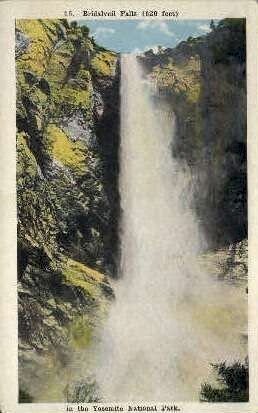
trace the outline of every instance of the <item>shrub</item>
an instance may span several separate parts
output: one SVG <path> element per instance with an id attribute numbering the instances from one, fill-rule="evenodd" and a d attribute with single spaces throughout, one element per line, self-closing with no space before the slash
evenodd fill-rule
<path id="1" fill-rule="evenodd" d="M 217 364 L 212 364 L 212 366 L 217 375 L 218 387 L 214 387 L 207 383 L 205 383 L 201 386 L 200 397 L 200 401 L 205 402 L 248 402 L 249 398 L 249 390 L 248 367 L 248 363 L 247 361 L 243 364 L 239 361 L 232 364 L 233 365 L 228 365 L 224 362 Z"/>

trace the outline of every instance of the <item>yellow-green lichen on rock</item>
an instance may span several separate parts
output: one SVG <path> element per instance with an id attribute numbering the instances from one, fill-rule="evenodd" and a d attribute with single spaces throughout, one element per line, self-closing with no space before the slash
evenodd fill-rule
<path id="1" fill-rule="evenodd" d="M 90 345 L 94 336 L 96 327 L 102 320 L 106 313 L 109 303 L 109 301 L 103 293 L 103 285 L 109 285 L 106 276 L 100 272 L 95 270 L 76 260 L 63 256 L 61 265 L 63 278 L 65 284 L 82 290 L 87 298 L 88 297 L 91 303 L 89 307 L 88 312 L 77 316 L 73 320 L 69 325 L 69 335 L 70 343 L 74 348 L 79 349 L 85 348 Z"/>
<path id="2" fill-rule="evenodd" d="M 20 58 L 17 62 L 17 68 L 20 70 L 27 70 L 31 71 L 37 75 L 42 76 L 47 67 L 50 56 L 54 45 L 58 39 L 58 34 L 56 28 L 59 21 L 51 20 L 24 19 L 20 19 L 16 21 L 16 28 L 28 36 L 30 43 L 27 50 Z"/>
<path id="3" fill-rule="evenodd" d="M 86 149 L 82 142 L 78 141 L 74 142 L 65 134 L 61 128 L 54 124 L 49 124 L 46 130 L 46 138 L 49 151 L 53 158 L 58 161 L 65 166 L 78 173 L 84 173 L 87 167 L 86 160 Z"/>
<path id="4" fill-rule="evenodd" d="M 56 354 L 72 354 L 74 350 L 86 349 L 96 338 L 96 331 L 106 315 L 113 293 L 106 274 L 111 274 L 114 267 L 113 235 L 115 223 L 114 212 L 115 189 L 110 191 L 106 168 L 116 152 L 100 151 L 98 144 L 102 138 L 109 140 L 112 147 L 116 147 L 116 135 L 105 126 L 114 116 L 119 90 L 115 81 L 114 70 L 117 56 L 99 47 L 89 36 L 89 30 L 63 20 L 20 19 L 16 21 L 16 37 L 17 123 L 17 175 L 18 247 L 19 347 L 20 390 L 26 389 L 34 401 L 39 401 L 34 388 L 40 388 L 41 374 L 45 367 L 50 353 L 56 361 Z M 107 108 L 105 115 L 99 114 L 97 119 L 95 109 L 98 105 L 103 106 L 107 97 L 114 98 L 114 107 Z M 32 369 L 35 365 L 40 374 L 36 384 L 27 388 Z M 97 72 L 91 63 L 97 54 L 100 65 Z M 55 380 L 54 373 L 49 375 L 51 384 Z M 63 365 L 68 362 L 64 357 Z"/>
<path id="5" fill-rule="evenodd" d="M 90 90 L 86 88 L 84 89 L 75 81 L 70 81 L 62 87 L 52 90 L 52 99 L 55 105 L 60 109 L 60 106 L 63 110 L 63 112 L 69 112 L 81 110 L 86 116 L 92 106 L 92 94 Z"/>
<path id="6" fill-rule="evenodd" d="M 94 330 L 94 326 L 92 322 L 87 315 L 82 315 L 84 316 L 79 316 L 75 318 L 69 327 L 69 337 L 71 344 L 72 347 L 76 349 L 85 349 L 91 344 L 93 336 Z"/>
<path id="7" fill-rule="evenodd" d="M 52 206 L 45 195 L 49 194 L 50 189 L 44 180 L 40 176 L 39 168 L 35 157 L 29 147 L 27 141 L 27 137 L 25 132 L 17 133 L 17 196 L 18 218 L 18 227 L 19 239 L 21 243 L 41 249 L 50 258 L 55 247 L 55 219 L 51 210 Z M 38 195 L 40 192 L 42 199 Z"/>
<path id="8" fill-rule="evenodd" d="M 70 41 L 67 40 L 62 42 L 52 55 L 51 55 L 47 69 L 45 74 L 47 79 L 51 85 L 55 83 L 59 85 L 64 83 L 67 73 L 68 68 L 74 53 L 74 47 Z"/>
<path id="9" fill-rule="evenodd" d="M 117 58 L 116 57 L 115 53 L 109 52 L 98 52 L 94 57 L 91 62 L 91 66 L 92 68 L 95 72 L 97 76 L 111 76 L 114 72 Z"/>
<path id="10" fill-rule="evenodd" d="M 85 291 L 85 293 L 95 300 L 101 298 L 102 293 L 101 288 L 101 284 L 106 282 L 105 276 L 101 273 L 81 263 L 70 258 L 64 258 L 63 263 L 63 272 L 65 279 L 68 283 L 81 288 Z"/>
<path id="11" fill-rule="evenodd" d="M 23 132 L 19 132 L 21 133 L 17 133 L 17 139 L 16 143 L 17 153 L 17 172 L 16 170 L 18 182 L 22 183 L 18 180 L 22 179 L 22 175 L 27 175 L 28 179 L 32 179 L 32 177 L 34 177 L 38 174 L 37 163 L 35 158 L 28 146 L 26 139 L 26 134 Z"/>
<path id="12" fill-rule="evenodd" d="M 61 44 L 61 45 L 51 57 L 48 68 L 46 72 L 46 78 L 49 83 L 51 94 L 51 100 L 52 104 L 55 108 L 55 113 L 56 117 L 60 114 L 64 113 L 68 114 L 76 111 L 81 110 L 88 119 L 90 116 L 90 111 L 92 107 L 92 89 L 90 72 L 80 63 L 77 70 L 74 74 L 69 76 L 69 70 L 75 51 L 74 45 L 68 40 Z"/>

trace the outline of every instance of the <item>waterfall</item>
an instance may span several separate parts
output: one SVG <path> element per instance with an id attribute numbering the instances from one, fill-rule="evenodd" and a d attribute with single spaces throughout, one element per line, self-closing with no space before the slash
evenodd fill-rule
<path id="1" fill-rule="evenodd" d="M 171 147 L 176 132 L 175 115 L 165 104 L 153 99 L 151 87 L 142 77 L 135 55 L 124 55 L 121 64 L 121 122 L 120 189 L 122 213 L 121 226 L 121 276 L 115 287 L 116 298 L 112 306 L 102 337 L 96 376 L 105 401 L 131 401 L 198 400 L 200 385 L 208 376 L 211 362 L 237 359 L 245 354 L 239 342 L 239 325 L 246 322 L 240 296 L 234 287 L 219 283 L 214 276 L 206 274 L 200 269 L 197 258 L 204 246 L 204 240 L 200 233 L 198 223 L 191 206 L 191 174 L 185 165 L 173 158 Z"/>

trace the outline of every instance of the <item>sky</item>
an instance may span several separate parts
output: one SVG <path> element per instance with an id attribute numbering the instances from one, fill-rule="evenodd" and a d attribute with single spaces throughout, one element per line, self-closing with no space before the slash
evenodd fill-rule
<path id="1" fill-rule="evenodd" d="M 180 41 L 185 40 L 190 36 L 196 37 L 210 32 L 210 20 L 152 20 L 148 19 L 144 20 L 103 20 L 79 20 L 78 25 L 87 25 L 90 30 L 90 35 L 94 37 L 97 43 L 111 50 L 118 52 L 124 53 L 144 51 L 152 48 L 156 49 L 158 45 L 165 47 L 175 47 Z"/>

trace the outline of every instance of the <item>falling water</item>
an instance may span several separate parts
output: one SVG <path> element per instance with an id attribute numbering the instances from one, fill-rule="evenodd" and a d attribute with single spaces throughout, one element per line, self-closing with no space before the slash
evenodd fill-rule
<path id="1" fill-rule="evenodd" d="M 203 247 L 196 218 L 190 207 L 191 193 L 191 178 L 188 169 L 172 157 L 171 145 L 176 132 L 174 115 L 165 105 L 152 100 L 150 87 L 143 79 L 135 57 L 130 55 L 122 57 L 121 93 L 121 165 L 120 190 L 122 211 L 121 234 L 122 257 L 121 264 L 121 277 L 115 287 L 116 299 L 112 307 L 102 338 L 97 377 L 105 401 L 173 400 L 197 400 L 201 382 L 207 378 L 211 362 L 239 359 L 244 356 L 246 350 L 240 342 L 239 331 L 245 323 L 244 303 L 237 289 L 217 281 L 215 277 L 202 272 L 198 265 L 197 258 Z"/>

